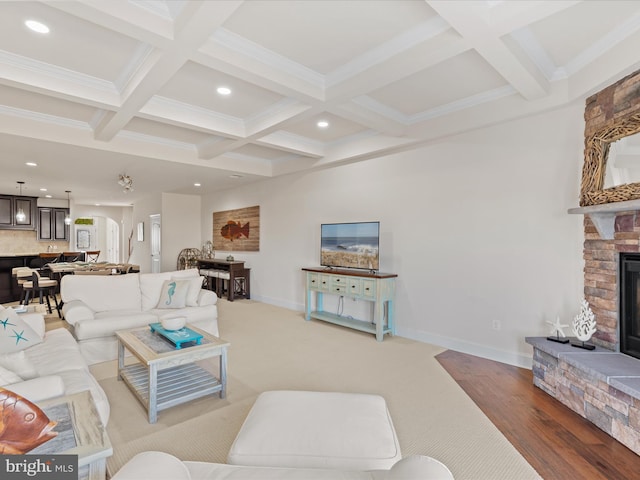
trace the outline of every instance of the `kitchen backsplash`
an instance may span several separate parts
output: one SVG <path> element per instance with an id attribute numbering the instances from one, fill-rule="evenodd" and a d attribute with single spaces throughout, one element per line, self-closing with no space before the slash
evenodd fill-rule
<path id="1" fill-rule="evenodd" d="M 37 231 L 1 230 L 0 231 L 0 255 L 19 254 L 27 254 L 45 252 L 49 251 L 51 245 L 51 251 L 69 251 L 69 242 L 37 241 Z"/>

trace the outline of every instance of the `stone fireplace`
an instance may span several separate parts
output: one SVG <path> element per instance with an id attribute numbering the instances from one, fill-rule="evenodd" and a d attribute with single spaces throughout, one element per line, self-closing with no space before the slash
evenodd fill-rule
<path id="1" fill-rule="evenodd" d="M 620 258 L 635 253 L 640 259 L 640 183 L 625 184 L 604 189 L 608 152 L 613 142 L 640 132 L 640 72 L 636 72 L 587 99 L 585 111 L 585 156 L 581 186 L 580 207 L 571 209 L 568 213 L 584 215 L 584 296 L 595 315 L 596 331 L 591 340 L 597 349 L 588 351 L 549 341 L 544 337 L 529 337 L 525 340 L 534 347 L 533 372 L 534 384 L 640 455 L 640 358 L 621 353 L 621 317 L 629 306 L 620 303 L 621 286 Z"/>
<path id="2" fill-rule="evenodd" d="M 612 351 L 620 351 L 620 298 L 621 292 L 619 283 L 620 273 L 619 269 L 620 255 L 629 252 L 640 253 L 640 210 L 615 213 L 613 239 L 607 239 L 601 238 L 590 217 L 585 215 L 584 270 L 584 291 L 585 297 L 596 317 L 597 330 L 592 339 L 592 343 Z"/>

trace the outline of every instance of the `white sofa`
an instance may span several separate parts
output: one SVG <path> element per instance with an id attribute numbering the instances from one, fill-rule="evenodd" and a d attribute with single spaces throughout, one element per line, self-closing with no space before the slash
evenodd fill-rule
<path id="1" fill-rule="evenodd" d="M 35 403 L 42 400 L 80 392 L 86 390 L 90 391 L 103 424 L 107 424 L 110 412 L 110 406 L 105 392 L 90 372 L 87 364 L 80 352 L 78 345 L 68 330 L 61 328 L 45 332 L 45 323 L 42 314 L 9 314 L 9 310 L 0 306 L 0 320 L 7 323 L 2 333 L 7 333 L 3 340 L 12 339 L 11 345 L 0 348 L 0 386 L 12 391 Z M 14 341 L 17 331 L 25 339 L 17 345 L 23 344 L 24 348 L 17 349 Z"/>
<path id="2" fill-rule="evenodd" d="M 166 452 L 148 451 L 136 455 L 111 477 L 111 480 L 217 480 L 221 479 L 232 480 L 338 480 L 454 480 L 453 475 L 445 465 L 431 457 L 416 455 L 401 459 L 388 470 L 356 471 L 313 468 L 291 468 L 242 466 L 192 461 L 182 461 Z"/>
<path id="3" fill-rule="evenodd" d="M 65 275 L 61 281 L 61 293 L 63 317 L 78 343 L 82 354 L 89 364 L 117 359 L 117 342 L 115 331 L 139 327 L 158 322 L 164 317 L 186 317 L 188 322 L 218 337 L 217 308 L 217 297 L 214 292 L 202 288 L 202 278 L 196 268 L 171 272 L 98 276 Z M 166 295 L 170 288 L 174 288 L 174 295 Z M 169 284 L 173 281 L 177 281 L 177 288 Z"/>

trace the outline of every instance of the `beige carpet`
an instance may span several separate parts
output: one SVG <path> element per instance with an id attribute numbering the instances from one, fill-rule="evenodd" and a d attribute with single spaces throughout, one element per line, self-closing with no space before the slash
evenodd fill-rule
<path id="1" fill-rule="evenodd" d="M 115 362 L 97 365 L 92 368 L 110 398 L 111 414 L 108 431 L 115 452 L 108 462 L 109 471 L 113 472 L 136 453 L 146 450 L 163 450 L 186 460 L 224 462 L 232 442 L 257 395 L 262 391 L 282 389 L 355 392 L 382 394 L 386 399 L 399 437 L 403 455 L 420 454 L 432 456 L 447 464 L 457 479 L 517 480 L 541 478 L 433 358 L 441 348 L 399 337 L 387 337 L 379 344 L 372 335 L 316 321 L 305 322 L 301 313 L 242 299 L 231 303 L 221 300 L 219 304 L 219 325 L 222 338 L 230 342 L 228 373 L 228 397 L 223 400 L 214 395 L 160 412 L 158 423 L 148 424 L 145 411 L 123 383 L 115 379 Z"/>

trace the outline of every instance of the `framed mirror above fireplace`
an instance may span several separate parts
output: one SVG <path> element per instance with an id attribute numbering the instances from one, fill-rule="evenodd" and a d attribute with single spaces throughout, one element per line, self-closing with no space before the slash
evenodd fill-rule
<path id="1" fill-rule="evenodd" d="M 640 132 L 640 71 L 631 74 L 587 99 L 585 111 L 585 142 L 584 159 L 581 183 L 580 200 L 581 207 L 640 199 L 640 183 L 627 183 L 605 188 L 605 178 L 607 171 L 607 162 L 611 145 L 617 141 Z"/>

